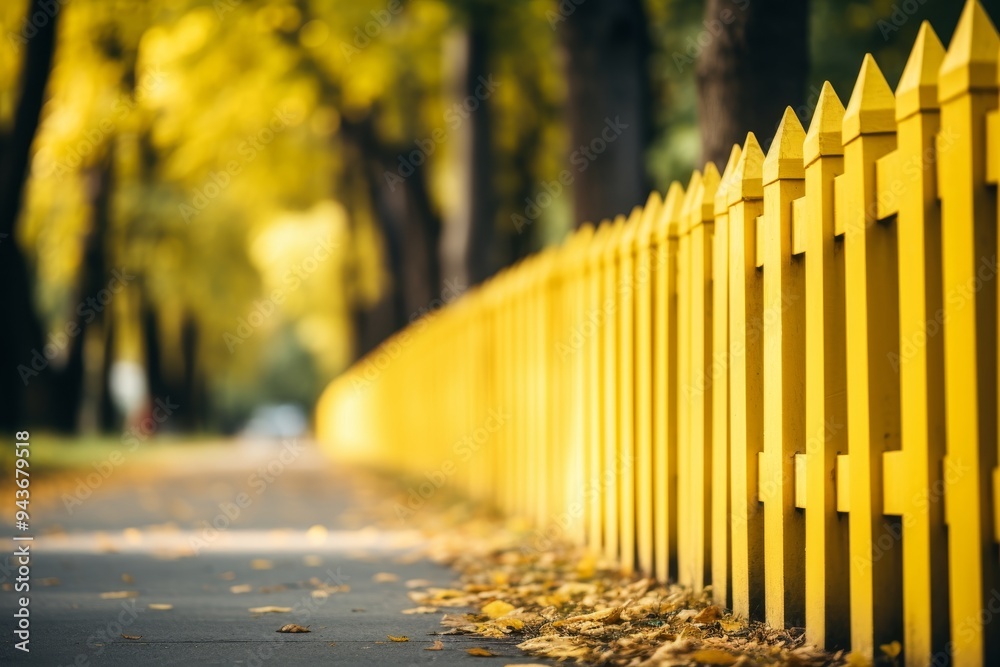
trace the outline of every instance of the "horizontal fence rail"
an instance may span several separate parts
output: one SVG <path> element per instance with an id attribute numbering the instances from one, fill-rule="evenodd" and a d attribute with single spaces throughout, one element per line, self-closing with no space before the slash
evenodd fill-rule
<path id="1" fill-rule="evenodd" d="M 1000 665 L 1000 472 L 998 468 L 997 183 L 1000 172 L 1000 37 L 980 4 L 968 3 L 947 52 L 929 24 L 924 23 L 894 94 L 871 56 L 866 57 L 846 108 L 827 82 L 807 130 L 789 108 L 766 155 L 752 133 L 732 153 L 721 174 L 713 163 L 627 215 L 579 228 L 564 241 L 503 271 L 445 308 L 412 323 L 331 384 L 317 407 L 317 431 L 333 452 L 394 467 L 417 478 L 401 519 L 446 483 L 534 523 L 530 548 L 544 550 L 556 539 L 584 544 L 634 571 L 704 590 L 740 615 L 778 626 L 804 626 L 810 642 L 875 656 L 881 644 L 901 640 L 907 665 Z"/>

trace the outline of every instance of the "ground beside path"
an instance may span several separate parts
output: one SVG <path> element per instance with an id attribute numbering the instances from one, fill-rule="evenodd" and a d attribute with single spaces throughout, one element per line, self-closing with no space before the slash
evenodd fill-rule
<path id="1" fill-rule="evenodd" d="M 16 574 L 1 572 L 4 639 L 0 646 L 0 665 L 410 665 L 525 664 L 545 662 L 524 656 L 515 645 L 519 639 L 442 635 L 441 613 L 402 613 L 418 606 L 407 595 L 413 588 L 454 586 L 454 572 L 413 555 L 425 542 L 417 531 L 364 528 L 369 511 L 386 516 L 389 499 L 358 483 L 353 471 L 333 465 L 310 445 L 232 442 L 209 446 L 172 447 L 146 456 L 50 477 L 39 471 L 32 478 L 31 530 L 30 653 L 14 650 L 12 613 L 21 594 L 11 590 Z M 310 633 L 277 633 L 286 623 L 309 627 Z M 4 500 L 15 496 L 10 474 L 0 484 Z M 472 657 L 467 648 L 485 648 L 500 657 Z M 13 512 L 4 509 L 5 525 L 11 526 Z M 443 650 L 428 650 L 438 640 Z"/>

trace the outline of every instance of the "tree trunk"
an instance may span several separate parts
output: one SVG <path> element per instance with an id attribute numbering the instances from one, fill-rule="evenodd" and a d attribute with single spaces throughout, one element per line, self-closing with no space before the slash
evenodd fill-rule
<path id="1" fill-rule="evenodd" d="M 57 15 L 49 16 L 39 0 L 31 0 L 26 17 L 33 17 L 38 13 L 49 18 L 27 39 L 21 77 L 21 94 L 17 104 L 11 133 L 0 140 L 0 281 L 2 285 L 7 323 L 0 328 L 0 427 L 7 429 L 23 427 L 45 412 L 44 400 L 39 398 L 43 384 L 50 384 L 51 378 L 26 374 L 23 380 L 18 366 L 31 371 L 33 351 L 43 349 L 43 331 L 34 311 L 31 276 L 27 262 L 16 241 L 15 226 L 20 210 L 30 159 L 30 149 L 37 130 L 54 53 Z M 36 396 L 29 404 L 29 392 Z"/>
<path id="2" fill-rule="evenodd" d="M 646 17 L 641 0 L 589 0 L 580 4 L 560 3 L 559 8 L 572 7 L 572 11 L 550 15 L 550 21 L 559 28 L 566 55 L 567 76 L 569 87 L 569 113 L 572 142 L 567 169 L 572 176 L 576 225 L 591 221 L 596 222 L 628 211 L 645 200 L 649 190 L 643 156 L 649 134 L 649 85 L 648 64 L 649 42 Z"/>
<path id="3" fill-rule="evenodd" d="M 702 139 L 703 161 L 713 161 L 719 169 L 723 169 L 734 144 L 742 144 L 748 132 L 753 131 L 764 148 L 768 147 L 786 106 L 797 108 L 803 103 L 808 72 L 808 0 L 707 0 L 703 35 L 705 40 L 711 38 L 697 59 L 699 117 Z M 690 44 L 696 51 L 697 39 Z"/>

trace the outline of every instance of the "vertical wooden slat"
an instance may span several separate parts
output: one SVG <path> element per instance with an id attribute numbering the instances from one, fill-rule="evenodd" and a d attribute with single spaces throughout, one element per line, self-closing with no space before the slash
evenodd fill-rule
<path id="1" fill-rule="evenodd" d="M 675 181 L 667 192 L 661 213 L 654 229 L 653 354 L 653 434 L 655 574 L 660 581 L 676 580 L 677 524 L 677 440 L 678 370 L 677 269 L 676 265 L 677 237 L 682 205 L 685 196 L 683 187 Z"/>
<path id="2" fill-rule="evenodd" d="M 804 516 L 794 505 L 795 455 L 802 452 L 805 439 L 805 343 L 804 260 L 792 254 L 792 201 L 805 195 L 805 177 L 802 154 L 805 133 L 790 106 L 785 112 L 763 164 L 763 187 L 764 193 L 763 238 L 764 372 L 764 487 L 757 491 L 764 504 L 766 620 L 773 627 L 804 625 Z"/>
<path id="3" fill-rule="evenodd" d="M 634 288 L 635 392 L 635 464 L 633 468 L 635 482 L 636 552 L 639 571 L 646 576 L 653 576 L 653 514 L 654 510 L 653 485 L 653 368 L 652 283 L 653 279 L 652 252 L 652 236 L 655 222 L 661 214 L 662 201 L 658 193 L 653 192 L 647 200 L 634 242 L 635 270 Z"/>
<path id="4" fill-rule="evenodd" d="M 941 222 L 935 171 L 924 156 L 934 156 L 935 138 L 940 128 L 937 94 L 938 72 L 946 51 L 928 22 L 923 22 L 896 91 L 896 115 L 898 126 L 897 159 L 901 167 L 894 182 L 879 184 L 879 189 L 891 192 L 899 208 L 897 221 L 900 337 L 900 356 L 897 363 L 900 380 L 901 441 L 904 459 L 904 496 L 900 499 L 903 512 L 903 573 L 904 655 L 910 667 L 926 664 L 928 656 L 945 650 L 948 635 L 947 536 L 944 523 L 942 464 L 944 449 L 943 337 L 938 316 L 943 306 L 941 264 Z"/>
<path id="5" fill-rule="evenodd" d="M 764 548 L 763 515 L 757 496 L 757 458 L 763 447 L 763 349 L 762 345 L 763 315 L 763 292 L 762 277 L 756 266 L 756 221 L 763 208 L 762 174 L 764 155 L 754 135 L 750 133 L 747 137 L 729 189 L 729 246 L 730 268 L 729 312 L 730 334 L 730 412 L 731 416 L 732 592 L 734 613 L 745 618 L 762 619 L 764 608 L 763 552 Z"/>
<path id="6" fill-rule="evenodd" d="M 587 471 L 586 484 L 596 490 L 587 496 L 587 541 L 589 549 L 593 555 L 601 554 L 603 547 L 603 488 L 601 484 L 604 472 L 604 396 L 604 333 L 601 316 L 602 290 L 603 285 L 602 262 L 606 238 L 611 227 L 605 220 L 597 229 L 588 247 L 586 274 L 586 306 L 582 331 L 586 333 L 584 341 L 587 361 L 588 392 L 587 415 Z"/>
<path id="7" fill-rule="evenodd" d="M 890 355 L 899 354 L 896 225 L 877 221 L 876 161 L 896 148 L 895 102 L 893 94 L 870 54 L 864 60 L 854 91 L 845 111 L 843 130 L 845 170 L 845 241 L 846 333 L 848 396 L 848 426 L 850 478 L 850 573 L 852 649 L 872 659 L 878 646 L 898 639 L 902 634 L 901 611 L 901 549 L 895 541 L 900 529 L 896 520 L 883 514 L 883 453 L 899 448 L 899 394 L 898 377 L 890 365 Z"/>
<path id="8" fill-rule="evenodd" d="M 714 197 L 714 226 L 712 256 L 712 343 L 711 374 L 713 389 L 712 395 L 711 494 L 711 579 L 713 599 L 719 606 L 730 607 L 730 485 L 729 470 L 730 462 L 729 377 L 729 362 L 730 358 L 728 304 L 729 272 L 728 191 L 742 151 L 738 145 L 734 145 Z"/>
<path id="9" fill-rule="evenodd" d="M 844 268 L 842 242 L 834 237 L 834 179 L 843 172 L 842 122 L 844 107 L 829 82 L 824 82 L 805 141 L 803 152 L 806 182 L 805 318 L 806 366 L 806 493 L 805 612 L 807 640 L 817 645 L 841 648 L 849 646 L 849 619 L 848 518 L 837 513 L 835 474 L 837 454 L 847 454 L 847 394 L 844 313 Z"/>
<path id="10" fill-rule="evenodd" d="M 616 259 L 619 241 L 625 222 L 624 216 L 619 216 L 615 220 L 606 238 L 601 267 L 602 273 L 602 288 L 603 372 L 602 383 L 604 394 L 601 408 L 603 417 L 603 473 L 600 484 L 604 510 L 604 556 L 613 562 L 619 558 L 618 493 L 618 480 L 620 473 L 618 461 L 619 418 L 618 409 L 619 356 L 617 312 L 621 305 L 618 287 Z"/>
<path id="11" fill-rule="evenodd" d="M 694 566 L 697 556 L 692 536 L 693 508 L 693 491 L 691 475 L 691 436 L 693 428 L 691 421 L 691 389 L 693 385 L 692 342 L 692 308 L 693 292 L 691 239 L 689 231 L 690 216 L 694 194 L 701 182 L 701 172 L 696 170 L 693 174 L 688 186 L 681 212 L 677 259 L 678 281 L 678 361 L 679 365 L 678 386 L 678 443 L 677 456 L 678 478 L 677 492 L 678 556 L 678 580 L 682 585 L 694 586 Z"/>
<path id="12" fill-rule="evenodd" d="M 616 311 L 618 354 L 618 379 L 617 394 L 618 416 L 617 468 L 619 547 L 617 559 L 624 574 L 633 574 L 635 563 L 635 406 L 634 305 L 635 284 L 634 267 L 634 246 L 637 228 L 643 213 L 642 208 L 637 206 L 633 208 L 621 232 L 616 250 L 616 299 L 618 306 Z"/>
<path id="13" fill-rule="evenodd" d="M 997 223 L 996 192 L 985 185 L 985 116 L 998 105 L 997 65 L 1000 37 L 979 2 L 968 1 L 939 71 L 940 133 L 937 146 L 942 214 L 945 399 L 947 463 L 944 470 L 949 549 L 951 625 L 953 664 L 962 667 L 1000 664 L 1000 637 L 994 596 L 1000 583 L 996 545 L 993 534 L 992 473 L 997 461 L 997 292 L 996 285 Z"/>

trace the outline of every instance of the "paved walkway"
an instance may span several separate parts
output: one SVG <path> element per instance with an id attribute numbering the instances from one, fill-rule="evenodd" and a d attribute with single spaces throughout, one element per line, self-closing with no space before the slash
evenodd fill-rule
<path id="1" fill-rule="evenodd" d="M 540 661 L 521 656 L 516 639 L 505 641 L 438 635 L 440 614 L 403 614 L 401 610 L 417 606 L 407 598 L 407 581 L 427 580 L 441 587 L 454 583 L 450 570 L 404 556 L 421 539 L 415 532 L 365 530 L 363 509 L 389 501 L 353 484 L 349 470 L 338 470 L 310 446 L 291 453 L 279 444 L 230 443 L 225 445 L 187 448 L 182 454 L 116 466 L 107 479 L 73 474 L 54 480 L 33 479 L 31 589 L 29 654 L 14 649 L 12 613 L 19 595 L 9 590 L 13 577 L 0 574 L 3 584 L 1 665 L 409 665 L 526 664 Z M 310 633 L 284 634 L 275 631 L 288 622 L 310 627 Z M 483 647 L 502 657 L 472 657 L 465 652 L 469 647 Z M 291 608 L 291 613 L 251 613 L 250 609 L 268 606 Z M 443 641 L 444 650 L 426 651 L 436 639 Z M 410 637 L 408 642 L 390 642 L 389 635 Z M 206 530 L 205 521 L 215 524 L 221 530 Z"/>

